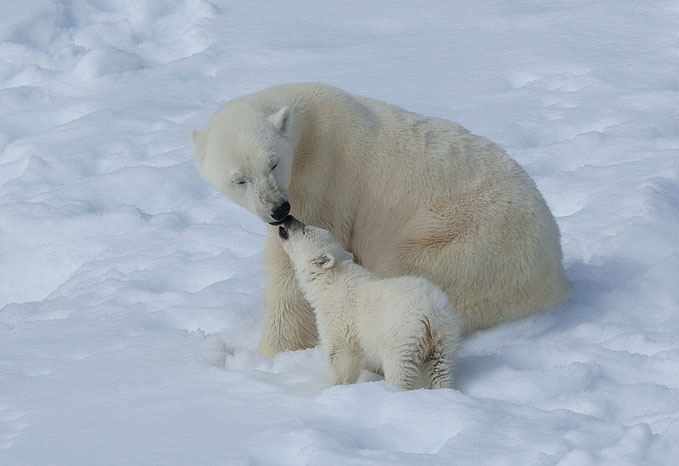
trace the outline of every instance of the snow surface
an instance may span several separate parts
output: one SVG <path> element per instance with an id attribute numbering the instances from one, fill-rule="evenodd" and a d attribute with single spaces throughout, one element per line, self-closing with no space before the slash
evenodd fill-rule
<path id="1" fill-rule="evenodd" d="M 679 465 L 679 10 L 676 1 L 572 1 L 378 2 L 371 0 L 336 2 L 212 2 L 197 0 L 3 0 L 0 10 L 0 465 L 597 465 Z M 449 118 L 503 145 L 534 177 L 558 219 L 573 298 L 554 310 L 472 335 L 459 351 L 458 390 L 400 392 L 369 372 L 354 386 L 330 387 L 319 349 L 283 353 L 271 359 L 255 354 L 263 316 L 261 255 L 266 226 L 213 190 L 196 174 L 187 133 L 203 128 L 214 111 L 230 98 L 285 81 L 324 81 L 419 112 Z"/>

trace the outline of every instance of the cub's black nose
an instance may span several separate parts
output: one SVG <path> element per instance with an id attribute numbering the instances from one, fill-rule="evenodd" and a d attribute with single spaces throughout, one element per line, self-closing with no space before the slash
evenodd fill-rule
<path id="1" fill-rule="evenodd" d="M 290 211 L 290 206 L 289 202 L 285 201 L 280 205 L 273 210 L 271 214 L 272 218 L 276 221 L 284 220 Z"/>
<path id="2" fill-rule="evenodd" d="M 285 226 L 281 225 L 280 227 L 279 225 L 279 237 L 285 240 L 286 238 L 287 240 L 289 236 L 287 228 Z"/>

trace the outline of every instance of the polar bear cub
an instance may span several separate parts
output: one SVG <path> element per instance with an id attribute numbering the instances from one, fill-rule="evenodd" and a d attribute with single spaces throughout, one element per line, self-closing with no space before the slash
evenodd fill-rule
<path id="1" fill-rule="evenodd" d="M 352 254 L 342 248 L 338 241 L 326 230 L 305 225 L 290 215 L 278 229 L 283 248 L 290 257 L 296 278 L 302 291 L 314 310 L 321 344 L 324 349 L 328 368 L 334 384 L 350 384 L 355 382 L 363 368 L 383 373 L 387 382 L 403 389 L 426 388 L 453 388 L 454 354 L 459 344 L 461 330 L 457 315 L 447 297 L 440 289 L 424 278 L 409 276 L 381 279 L 363 267 L 354 263 Z"/>

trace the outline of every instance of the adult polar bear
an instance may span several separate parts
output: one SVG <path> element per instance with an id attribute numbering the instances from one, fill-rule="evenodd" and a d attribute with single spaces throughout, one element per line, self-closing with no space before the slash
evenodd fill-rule
<path id="1" fill-rule="evenodd" d="M 500 147 L 450 121 L 415 114 L 377 100 L 351 95 L 337 88 L 315 82 L 276 86 L 228 102 L 212 117 L 204 133 L 191 132 L 197 167 L 202 177 L 230 199 L 250 210 L 267 223 L 277 224 L 290 213 L 305 223 L 328 229 L 361 264 L 379 276 L 420 275 L 444 289 L 459 314 L 464 334 L 533 313 L 563 301 L 568 295 L 557 224 L 531 178 Z M 267 355 L 316 345 L 318 337 L 313 313 L 296 284 L 287 254 L 281 248 L 276 228 L 270 227 L 264 258 L 267 280 L 264 299 L 265 319 L 258 351 Z"/>

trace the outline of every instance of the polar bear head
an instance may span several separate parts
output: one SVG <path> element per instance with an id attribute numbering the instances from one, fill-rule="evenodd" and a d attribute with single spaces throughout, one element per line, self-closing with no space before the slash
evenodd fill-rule
<path id="1" fill-rule="evenodd" d="M 194 149 L 196 165 L 201 176 L 215 188 L 234 202 L 246 208 L 268 223 L 279 224 L 289 213 L 290 207 L 287 189 L 291 179 L 293 152 L 291 138 L 292 110 L 287 106 L 271 113 L 265 113 L 259 108 L 247 102 L 237 100 L 228 103 L 216 113 L 203 133 L 194 130 L 191 134 L 191 141 Z"/>
<path id="2" fill-rule="evenodd" d="M 305 278 L 312 278 L 325 271 L 332 269 L 342 261 L 353 261 L 353 255 L 342 247 L 329 231 L 319 228 L 306 225 L 289 215 L 279 227 L 279 235 L 283 248 L 290 257 L 296 272 Z"/>

